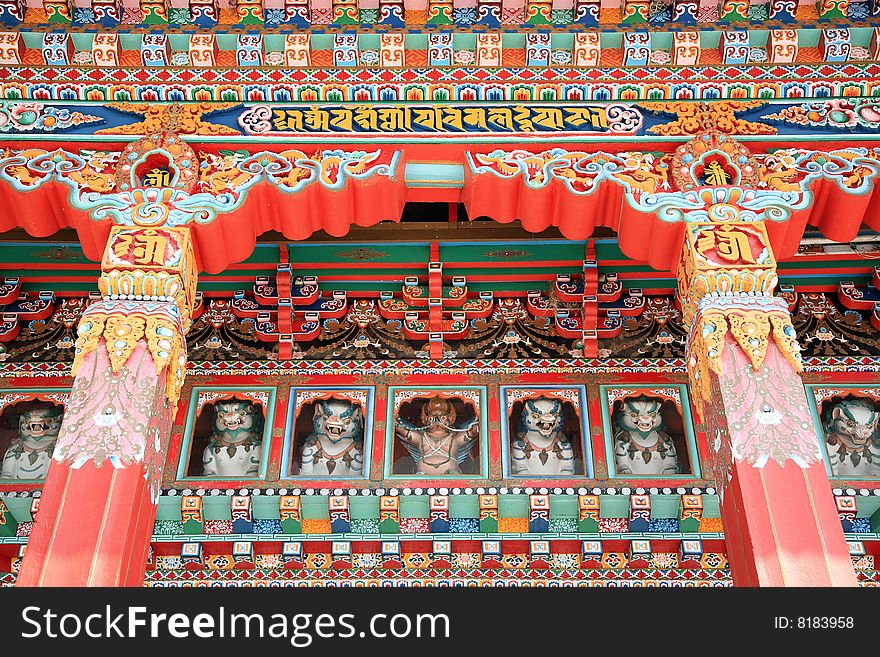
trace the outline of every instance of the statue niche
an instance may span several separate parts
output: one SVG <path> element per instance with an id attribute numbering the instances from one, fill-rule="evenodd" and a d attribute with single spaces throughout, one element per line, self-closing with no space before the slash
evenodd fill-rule
<path id="1" fill-rule="evenodd" d="M 829 462 L 833 476 L 862 478 L 880 476 L 880 402 L 866 397 L 848 396 L 844 397 L 836 396 L 823 405 L 821 416 Z"/>
<path id="2" fill-rule="evenodd" d="M 303 404 L 297 418 L 294 430 L 295 439 L 290 474 L 320 478 L 362 478 L 364 473 L 364 457 L 363 453 L 365 432 L 364 414 L 360 404 L 347 399 L 330 398 Z"/>
<path id="3" fill-rule="evenodd" d="M 667 475 L 671 476 L 691 473 L 683 421 L 680 412 L 675 403 L 662 397 L 644 394 L 615 401 L 612 416 L 612 426 L 616 475 Z"/>
<path id="4" fill-rule="evenodd" d="M 510 452 L 510 475 L 515 476 L 547 476 L 584 475 L 584 465 L 580 421 L 571 402 L 542 394 L 537 397 L 524 399 L 513 404 L 509 418 Z"/>
<path id="5" fill-rule="evenodd" d="M 211 477 L 257 477 L 259 473 L 262 457 L 262 445 L 264 429 L 264 416 L 262 407 L 250 401 L 233 397 L 204 406 L 196 420 L 187 475 Z M 196 454 L 201 454 L 201 459 L 193 458 Z"/>
<path id="6" fill-rule="evenodd" d="M 42 401 L 16 403 L 3 412 L 3 427 L 15 426 L 15 433 L 6 450 L 0 471 L 0 479 L 41 480 L 46 478 L 62 422 L 64 410 L 62 406 Z"/>
<path id="7" fill-rule="evenodd" d="M 418 398 L 402 403 L 395 421 L 395 434 L 408 456 L 396 448 L 392 474 L 442 475 L 479 474 L 479 450 L 480 424 L 476 412 L 471 404 L 459 398 L 438 394 L 433 396 Z"/>

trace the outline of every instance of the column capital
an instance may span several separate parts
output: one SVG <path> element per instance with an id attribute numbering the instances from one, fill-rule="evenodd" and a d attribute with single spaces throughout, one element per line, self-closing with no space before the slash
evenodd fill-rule
<path id="1" fill-rule="evenodd" d="M 748 358 L 753 369 L 757 370 L 763 365 L 770 339 L 774 342 L 796 372 L 802 371 L 802 360 L 788 305 L 784 299 L 773 296 L 778 280 L 775 260 L 763 220 L 738 221 L 740 215 L 736 206 L 726 205 L 707 214 L 728 219 L 723 221 L 694 221 L 687 223 L 680 263 L 677 274 L 684 321 L 689 330 L 688 343 L 688 370 L 698 409 L 702 413 L 702 403 L 710 398 L 710 371 L 721 376 L 723 369 L 722 358 L 728 331 Z"/>
<path id="2" fill-rule="evenodd" d="M 185 374 L 186 358 L 185 336 L 196 302 L 197 271 L 189 228 L 160 226 L 146 227 L 113 226 L 103 255 L 99 289 L 103 298 L 93 303 L 83 314 L 79 323 L 72 374 L 77 374 L 86 356 L 102 344 L 106 346 L 113 374 L 119 374 L 140 341 L 145 339 L 158 375 L 166 370 L 165 395 L 172 404 L 177 403 Z"/>

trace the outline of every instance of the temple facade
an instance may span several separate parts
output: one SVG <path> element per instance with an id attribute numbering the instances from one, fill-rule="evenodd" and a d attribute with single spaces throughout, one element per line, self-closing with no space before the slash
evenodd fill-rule
<path id="1" fill-rule="evenodd" d="M 0 586 L 878 586 L 880 545 L 880 120 L 880 0 L 0 0 Z"/>

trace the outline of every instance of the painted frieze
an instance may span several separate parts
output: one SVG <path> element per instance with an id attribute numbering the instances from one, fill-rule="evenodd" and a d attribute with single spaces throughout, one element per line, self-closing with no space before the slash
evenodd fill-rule
<path id="1" fill-rule="evenodd" d="M 362 479 L 368 475 L 372 428 L 372 388 L 297 388 L 291 391 L 289 416 L 282 477 L 300 477 L 310 479 Z"/>
<path id="2" fill-rule="evenodd" d="M 541 478 L 550 477 L 591 477 L 591 462 L 589 441 L 585 441 L 585 427 L 589 426 L 586 417 L 585 393 L 582 387 L 559 388 L 545 387 L 532 388 L 505 386 L 501 389 L 507 421 L 502 427 L 502 450 L 505 456 L 504 471 L 508 476 Z"/>
<path id="3" fill-rule="evenodd" d="M 404 388 L 390 387 L 389 392 L 389 411 L 386 448 L 390 456 L 386 461 L 387 474 L 391 476 L 440 477 L 459 476 L 476 476 L 485 472 L 486 455 L 484 444 L 487 437 L 484 394 L 481 388 L 470 387 L 454 388 Z"/>
<path id="4" fill-rule="evenodd" d="M 234 389 L 224 389 L 196 387 L 192 391 L 178 472 L 178 478 L 218 478 L 237 479 L 260 478 L 265 476 L 274 414 L 275 390 L 267 387 Z"/>
<path id="5" fill-rule="evenodd" d="M 33 389 L 20 388 L 13 390 L 0 391 L 0 451 L 3 455 L 0 467 L 0 480 L 37 481 L 46 478 L 60 429 L 68 394 L 67 390 Z"/>

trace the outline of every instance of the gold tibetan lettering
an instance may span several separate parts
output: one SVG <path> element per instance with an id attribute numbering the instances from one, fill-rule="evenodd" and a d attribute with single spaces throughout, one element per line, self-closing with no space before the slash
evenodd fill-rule
<path id="1" fill-rule="evenodd" d="M 163 169 L 155 168 L 144 174 L 143 182 L 145 186 L 154 187 L 168 187 L 171 183 L 171 175 L 169 171 Z"/>
<path id="2" fill-rule="evenodd" d="M 413 111 L 412 123 L 425 128 L 433 132 L 439 132 L 442 128 L 442 111 L 440 107 L 433 106 L 431 107 L 415 107 L 411 110 Z"/>
<path id="3" fill-rule="evenodd" d="M 513 108 L 515 115 L 514 119 L 515 125 L 515 130 L 518 132 L 534 132 L 535 128 L 532 122 L 532 111 L 529 107 L 520 105 Z"/>
<path id="4" fill-rule="evenodd" d="M 344 108 L 334 108 L 329 110 L 332 117 L 329 123 L 330 127 L 336 130 L 347 132 L 353 132 L 353 115 L 351 109 L 342 107 Z"/>
<path id="5" fill-rule="evenodd" d="M 550 107 L 538 107 L 533 110 L 533 123 L 549 130 L 562 130 L 564 127 L 563 117 L 561 109 Z"/>
<path id="6" fill-rule="evenodd" d="M 165 254 L 167 242 L 166 236 L 157 233 L 151 230 L 147 230 L 142 233 L 134 235 L 134 248 L 132 252 L 135 264 L 144 265 L 165 265 Z"/>
<path id="7" fill-rule="evenodd" d="M 470 107 L 464 109 L 464 121 L 467 125 L 476 127 L 480 129 L 480 131 L 487 132 L 489 131 L 486 121 L 486 109 L 481 107 L 477 108 Z"/>
<path id="8" fill-rule="evenodd" d="M 273 112 L 273 125 L 277 131 L 282 131 L 303 132 L 302 115 L 302 111 L 297 109 L 290 109 L 284 110 L 275 109 Z"/>
<path id="9" fill-rule="evenodd" d="M 463 113 L 461 109 L 450 107 L 443 107 L 443 122 L 444 126 L 450 126 L 455 130 L 461 132 L 465 131 L 463 123 Z"/>
<path id="10" fill-rule="evenodd" d="M 378 125 L 378 112 L 373 108 L 369 106 L 356 106 L 354 109 L 354 122 L 365 131 L 370 132 L 376 132 L 379 130 Z"/>
<path id="11" fill-rule="evenodd" d="M 707 259 L 709 250 L 714 249 L 718 257 L 729 262 L 744 262 L 753 264 L 757 262 L 754 256 L 746 234 L 730 226 L 722 226 L 714 230 L 708 229 L 699 232 L 696 241 L 696 250 Z"/>
<path id="12" fill-rule="evenodd" d="M 710 161 L 705 168 L 705 180 L 707 185 L 713 186 L 729 184 L 729 176 L 718 161 Z"/>
<path id="13" fill-rule="evenodd" d="M 310 131 L 317 132 L 330 132 L 330 113 L 324 109 L 316 107 L 309 107 L 304 113 L 304 122 Z"/>
<path id="14" fill-rule="evenodd" d="M 387 132 L 408 132 L 411 130 L 409 122 L 410 116 L 407 110 L 401 106 L 394 106 L 392 107 L 381 107 L 378 109 L 379 117 L 379 126 L 382 131 Z"/>
<path id="15" fill-rule="evenodd" d="M 506 107 L 493 107 L 488 109 L 488 121 L 493 124 L 501 127 L 509 131 L 513 129 L 513 114 L 511 109 Z"/>

